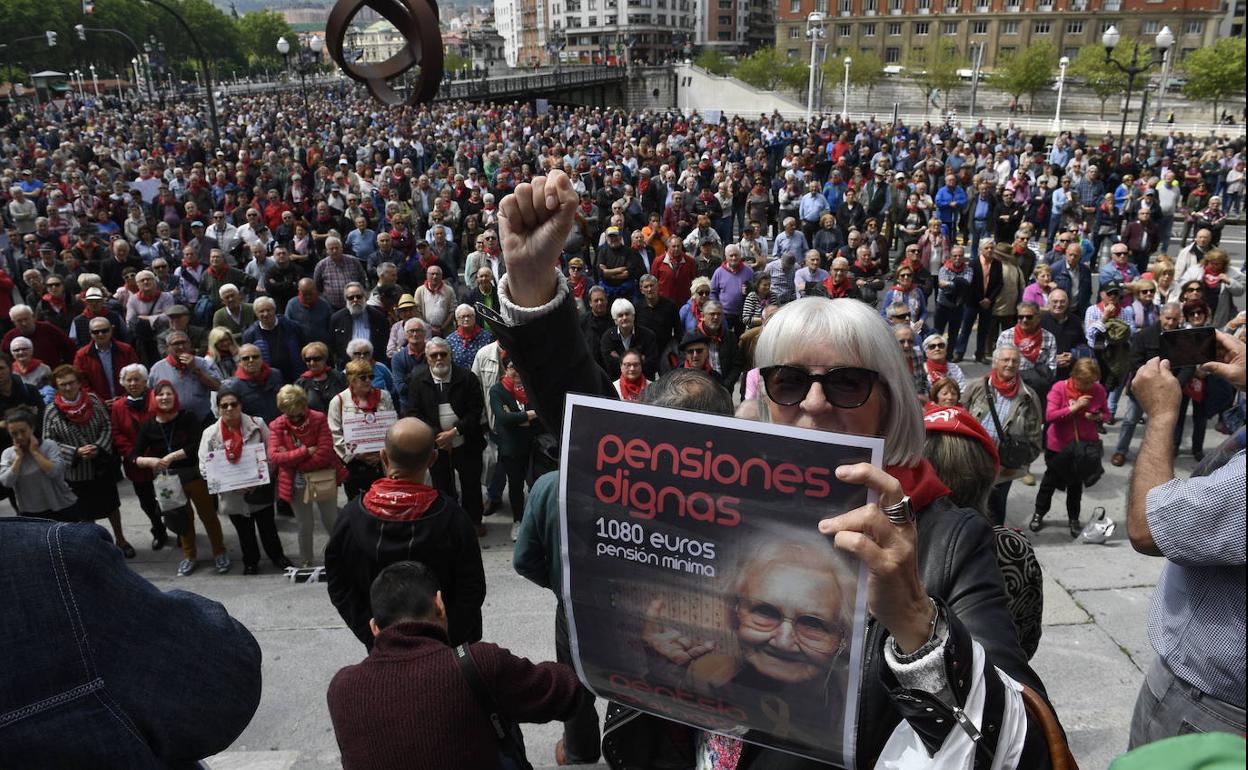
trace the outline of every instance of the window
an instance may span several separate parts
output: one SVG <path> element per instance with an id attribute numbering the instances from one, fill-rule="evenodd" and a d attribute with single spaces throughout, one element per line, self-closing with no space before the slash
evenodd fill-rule
<path id="1" fill-rule="evenodd" d="M 853 0 L 839 0 L 838 6 L 839 10 L 842 15 L 850 15 L 852 12 L 852 8 Z"/>
<path id="2" fill-rule="evenodd" d="M 900 48 L 894 47 L 888 47 L 885 51 L 885 62 L 888 64 L 895 64 L 899 62 L 901 58 Z"/>
<path id="3" fill-rule="evenodd" d="M 889 7 L 890 13 L 895 14 L 900 14 L 903 10 L 903 0 L 889 0 Z"/>
<path id="4" fill-rule="evenodd" d="M 788 36 L 790 40 L 801 39 L 802 35 L 802 31 L 800 27 L 794 26 L 789 28 L 789 34 Z"/>
<path id="5" fill-rule="evenodd" d="M 719 0 L 718 5 L 719 10 L 731 10 L 733 6 L 733 0 Z"/>
<path id="6" fill-rule="evenodd" d="M 731 26 L 732 22 L 732 17 L 727 15 L 721 15 L 717 17 L 718 24 L 721 26 Z"/>
<path id="7" fill-rule="evenodd" d="M 731 33 L 726 31 L 722 31 L 718 33 L 718 41 L 731 41 Z"/>
<path id="8" fill-rule="evenodd" d="M 588 18 L 588 26 L 592 27 L 596 27 L 598 22 L 598 18 L 596 16 L 592 16 Z"/>
<path id="9" fill-rule="evenodd" d="M 1200 35 L 1204 33 L 1205 22 L 1202 20 L 1189 20 L 1184 23 L 1183 33 L 1190 35 Z"/>
<path id="10" fill-rule="evenodd" d="M 902 25 L 899 23 L 893 22 L 887 24 L 887 36 L 900 36 L 901 34 Z"/>
<path id="11" fill-rule="evenodd" d="M 1150 21 L 1144 21 L 1141 26 L 1141 35 L 1154 35 L 1158 33 L 1160 28 L 1160 22 L 1155 20 Z"/>
<path id="12" fill-rule="evenodd" d="M 797 60 L 799 52 L 798 49 L 790 49 L 787 51 L 788 59 L 793 60 Z"/>
<path id="13" fill-rule="evenodd" d="M 789 14 L 799 14 L 801 10 L 801 0 L 790 0 L 789 7 Z"/>
<path id="14" fill-rule="evenodd" d="M 876 37 L 876 24 L 872 23 L 862 25 L 862 35 L 865 37 Z"/>
<path id="15" fill-rule="evenodd" d="M 1033 22 L 1032 31 L 1033 35 L 1045 35 L 1051 33 L 1051 21 L 1039 21 Z"/>
<path id="16" fill-rule="evenodd" d="M 1113 21 L 1102 21 L 1099 25 L 1099 34 L 1103 35 L 1111 26 L 1115 26 L 1117 24 Z"/>
<path id="17" fill-rule="evenodd" d="M 971 34 L 976 35 L 986 35 L 988 31 L 988 22 L 984 21 L 976 21 L 971 23 Z"/>
<path id="18" fill-rule="evenodd" d="M 842 38 L 846 38 L 852 36 L 852 30 L 851 25 L 847 24 L 842 24 L 838 26 L 838 35 Z"/>
<path id="19" fill-rule="evenodd" d="M 1022 4 L 1022 0 L 1007 0 L 1006 5 L 1007 11 L 1013 12 L 1017 12 L 1021 10 Z"/>
<path id="20" fill-rule="evenodd" d="M 918 36 L 926 36 L 929 34 L 930 22 L 916 22 L 914 26 L 914 34 Z"/>
<path id="21" fill-rule="evenodd" d="M 959 24 L 956 22 L 944 22 L 942 25 L 942 34 L 946 36 L 954 36 L 958 34 L 958 30 Z"/>
<path id="22" fill-rule="evenodd" d="M 1080 35 L 1084 33 L 1085 29 L 1085 22 L 1081 20 L 1074 20 L 1066 22 L 1066 34 L 1071 35 Z"/>
<path id="23" fill-rule="evenodd" d="M 1077 57 L 1079 49 L 1074 47 L 1068 47 L 1063 50 L 1062 55 L 1073 61 Z"/>
<path id="24" fill-rule="evenodd" d="M 864 13 L 874 14 L 876 12 L 877 4 L 877 0 L 863 0 L 862 6 Z"/>
<path id="25" fill-rule="evenodd" d="M 1004 21 L 1001 25 L 1001 35 L 1019 35 L 1019 22 L 1015 21 Z"/>
<path id="26" fill-rule="evenodd" d="M 998 59 L 1000 63 L 1004 63 L 1012 59 L 1015 54 L 1017 49 L 1011 45 L 999 48 L 998 53 Z"/>
<path id="27" fill-rule="evenodd" d="M 916 0 L 915 6 L 917 11 L 920 13 L 925 13 L 930 11 L 932 4 L 931 0 Z"/>

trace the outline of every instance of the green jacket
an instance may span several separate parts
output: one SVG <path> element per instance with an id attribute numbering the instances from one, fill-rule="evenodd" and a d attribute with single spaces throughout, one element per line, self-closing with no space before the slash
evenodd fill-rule
<path id="1" fill-rule="evenodd" d="M 561 529 L 559 511 L 559 472 L 553 471 L 542 476 L 531 486 L 513 552 L 513 567 L 518 574 L 539 586 L 549 588 L 562 603 Z"/>
<path id="2" fill-rule="evenodd" d="M 537 422 L 527 422 L 526 410 L 522 409 L 509 391 L 499 382 L 492 386 L 489 393 L 490 411 L 494 416 L 499 456 L 514 457 L 526 457 L 530 454 L 537 429 Z"/>

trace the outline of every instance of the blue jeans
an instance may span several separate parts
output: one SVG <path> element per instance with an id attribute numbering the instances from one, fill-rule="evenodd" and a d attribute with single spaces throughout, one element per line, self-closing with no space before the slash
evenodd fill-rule
<path id="1" fill-rule="evenodd" d="M 1180 408 L 1179 417 L 1175 427 L 1173 442 L 1176 455 L 1181 444 L 1189 402 L 1192 406 L 1192 415 L 1193 423 L 1192 427 L 1191 448 L 1193 453 L 1203 452 L 1203 447 L 1207 424 L 1207 416 L 1204 401 L 1196 401 L 1185 395 L 1182 399 Z"/>
<path id="2" fill-rule="evenodd" d="M 1134 433 L 1142 415 L 1142 411 L 1139 404 L 1133 396 L 1128 396 L 1129 402 L 1119 432 L 1119 437 L 1114 452 L 1126 455 L 1133 437 Z"/>
<path id="3" fill-rule="evenodd" d="M 959 331 L 963 311 L 958 306 L 946 307 L 938 304 L 935 311 L 932 332 L 944 335 L 948 338 L 952 335 L 955 339 Z M 957 340 L 948 340 L 952 343 Z"/>
<path id="4" fill-rule="evenodd" d="M 986 221 L 980 220 L 974 220 L 972 224 L 972 233 L 971 246 L 968 253 L 973 254 L 978 254 L 978 248 L 980 240 L 986 236 Z"/>
<path id="5" fill-rule="evenodd" d="M 977 345 L 976 349 L 978 354 L 986 355 L 988 351 L 988 346 L 987 338 L 992 317 L 990 308 L 982 308 L 977 304 L 967 304 L 963 310 L 961 325 L 954 349 L 955 354 L 962 355 L 966 352 L 972 327 L 978 322 L 976 338 Z"/>
<path id="6" fill-rule="evenodd" d="M 1169 250 L 1171 240 L 1174 221 L 1174 214 L 1167 215 L 1161 214 L 1157 219 L 1158 223 L 1160 243 L 1160 250 L 1164 252 Z"/>

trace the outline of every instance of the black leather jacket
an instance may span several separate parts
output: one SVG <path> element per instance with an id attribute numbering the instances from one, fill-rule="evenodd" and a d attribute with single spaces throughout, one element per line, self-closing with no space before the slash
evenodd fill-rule
<path id="1" fill-rule="evenodd" d="M 1000 711 L 999 702 L 994 714 L 994 697 L 1001 698 L 1000 682 L 992 671 L 993 666 L 1044 695 L 1043 685 L 1020 648 L 1008 608 L 1002 579 L 995 557 L 994 534 L 988 521 L 972 510 L 956 508 L 942 497 L 917 513 L 920 575 L 927 591 L 936 601 L 950 633 L 945 647 L 946 669 L 958 703 L 964 703 L 973 681 L 951 672 L 968 672 L 972 666 L 971 637 L 984 647 L 986 680 L 990 683 L 986 712 L 991 716 L 983 729 L 986 745 L 995 749 Z M 491 322 L 501 346 L 509 351 L 526 385 L 530 403 L 553 436 L 560 436 L 565 396 L 569 391 L 615 398 L 615 389 L 603 371 L 594 364 L 580 331 L 573 301 L 567 298 L 555 311 L 523 326 L 508 326 L 498 314 L 478 304 L 477 313 Z M 867 629 L 856 743 L 857 767 L 872 768 L 894 727 L 905 717 L 933 753 L 957 721 L 951 708 L 929 693 L 900 688 L 883 658 L 887 631 L 870 618 Z M 603 732 L 603 757 L 615 770 L 694 767 L 695 729 L 611 703 Z M 747 743 L 738 766 L 739 770 L 815 770 L 829 765 Z M 1020 767 L 1027 770 L 1050 767 L 1047 748 L 1038 728 L 1030 722 Z M 984 753 L 977 757 L 976 768 L 990 766 Z"/>

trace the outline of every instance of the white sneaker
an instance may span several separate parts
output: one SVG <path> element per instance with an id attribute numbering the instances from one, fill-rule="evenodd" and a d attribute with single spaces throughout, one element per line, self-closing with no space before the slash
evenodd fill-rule
<path id="1" fill-rule="evenodd" d="M 514 544 L 517 540 L 520 526 L 520 522 L 513 522 L 511 529 L 511 539 Z"/>

